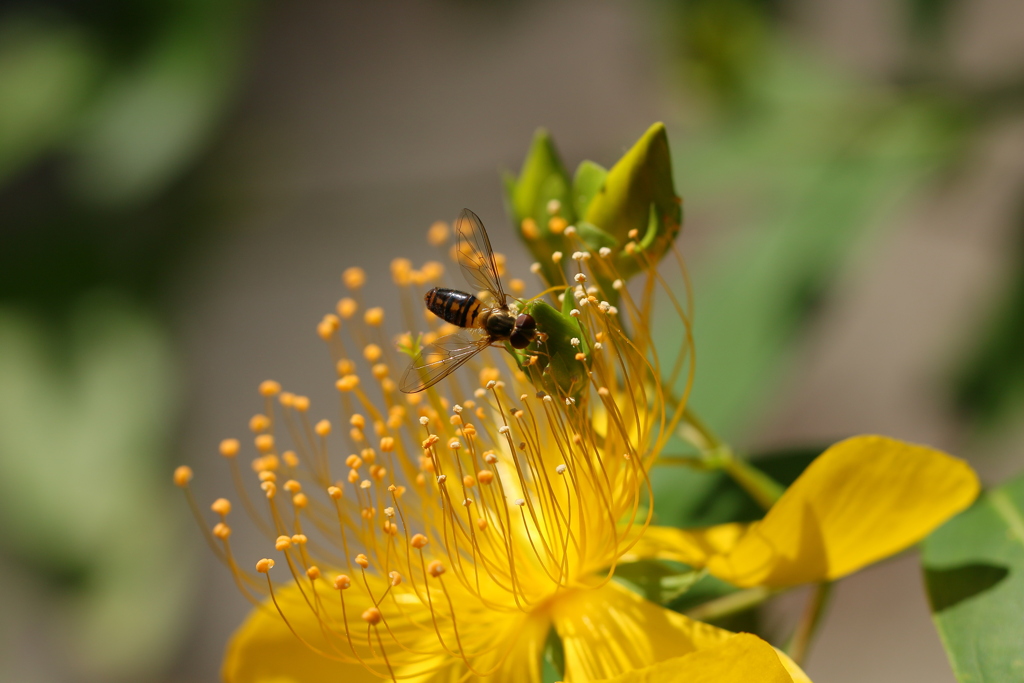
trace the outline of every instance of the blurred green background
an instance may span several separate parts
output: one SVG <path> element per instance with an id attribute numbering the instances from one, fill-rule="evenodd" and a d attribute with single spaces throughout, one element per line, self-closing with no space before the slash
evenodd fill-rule
<path id="1" fill-rule="evenodd" d="M 1024 435 L 1024 6 L 1013 0 L 648 0 L 641 2 L 312 1 L 192 0 L 22 2 L 0 3 L 0 586 L 0 679 L 27 682 L 214 681 L 224 643 L 247 606 L 203 547 L 168 474 L 179 461 L 194 465 L 201 503 L 230 491 L 215 445 L 225 436 L 244 436 L 246 420 L 261 407 L 254 388 L 267 376 L 325 403 L 334 387 L 314 326 L 342 292 L 337 275 L 355 262 L 371 270 L 369 299 L 389 302 L 387 264 L 393 256 L 415 256 L 427 225 L 470 205 L 482 216 L 515 272 L 526 273 L 527 260 L 505 223 L 498 171 L 517 168 L 537 125 L 549 127 L 570 167 L 587 157 L 608 165 L 656 119 L 667 123 L 687 219 L 682 244 L 695 279 L 698 373 L 692 405 L 717 429 L 749 454 L 813 445 L 859 432 L 877 432 L 931 444 L 969 458 L 990 483 L 1020 469 Z M 949 682 L 953 679 L 931 623 L 915 560 L 904 556 L 842 582 L 807 669 L 817 681 Z M 664 516 L 685 514 L 689 478 L 667 469 L 658 481 Z M 258 538 L 233 536 L 240 559 L 261 555 Z M 798 600 L 782 600 L 766 618 L 783 622 Z"/>

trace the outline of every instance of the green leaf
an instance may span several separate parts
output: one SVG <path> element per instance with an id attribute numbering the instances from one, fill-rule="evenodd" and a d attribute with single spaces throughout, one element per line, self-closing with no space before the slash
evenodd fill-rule
<path id="1" fill-rule="evenodd" d="M 1024 531 L 1024 475 L 982 496 L 971 508 L 950 521 L 927 538 L 923 545 L 922 562 L 934 620 L 955 674 L 961 683 L 979 683 L 1024 680 Z"/>

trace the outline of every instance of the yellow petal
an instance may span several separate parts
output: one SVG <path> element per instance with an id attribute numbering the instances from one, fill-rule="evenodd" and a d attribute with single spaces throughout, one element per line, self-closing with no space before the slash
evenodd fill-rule
<path id="1" fill-rule="evenodd" d="M 681 614 L 661 608 L 615 583 L 609 583 L 598 589 L 583 589 L 558 597 L 551 608 L 554 625 L 563 643 L 565 653 L 566 679 L 574 682 L 599 680 L 708 647 L 719 645 L 733 634 L 727 631 L 688 618 Z"/>
<path id="2" fill-rule="evenodd" d="M 794 679 L 789 673 L 772 646 L 751 634 L 736 634 L 718 645 L 667 660 L 645 668 L 628 672 L 610 679 L 605 679 L 602 683 L 693 683 L 793 683 Z"/>
<path id="3" fill-rule="evenodd" d="M 265 603 L 253 611 L 229 642 L 222 667 L 222 678 L 225 683 L 336 683 L 339 679 L 354 683 L 369 682 L 379 683 L 380 679 L 358 663 L 347 664 L 318 655 L 300 641 L 290 630 L 272 603 Z M 275 589 L 277 600 L 293 627 L 305 638 L 319 646 L 324 643 L 318 626 L 295 584 Z M 354 605 L 361 613 L 368 605 Z"/>
<path id="4" fill-rule="evenodd" d="M 294 583 L 274 588 L 278 609 L 271 601 L 254 610 L 229 643 L 222 671 L 225 683 L 354 683 L 389 680 L 389 664 L 399 679 L 416 683 L 456 682 L 480 673 L 495 683 L 541 683 L 540 662 L 551 622 L 547 612 L 525 614 L 517 610 L 492 610 L 466 591 L 457 580 L 444 585 L 454 603 L 461 606 L 454 627 L 448 612 L 436 595 L 437 624 L 446 647 L 452 652 L 466 651 L 468 660 L 448 652 L 440 645 L 430 609 L 407 583 L 401 584 L 406 590 L 392 588 L 389 597 L 378 604 L 383 620 L 376 629 L 381 641 L 361 617 L 365 609 L 375 606 L 363 580 L 376 597 L 383 594 L 388 584 L 378 576 L 367 574 L 342 593 L 345 597 L 344 617 L 338 591 L 326 588 L 321 580 L 317 603 L 307 582 L 302 585 L 305 596 Z M 308 605 L 317 604 L 323 624 Z M 351 643 L 343 625 L 347 621 Z"/>
<path id="5" fill-rule="evenodd" d="M 467 624 L 466 634 L 462 636 L 462 643 L 469 649 L 472 639 L 489 648 L 469 661 L 473 669 L 463 660 L 447 654 L 436 656 L 424 662 L 399 669 L 396 673 L 398 679 L 404 683 L 463 683 L 467 680 L 477 680 L 475 673 L 485 677 L 486 683 L 542 683 L 541 661 L 551 623 L 546 614 L 493 612 L 481 614 L 484 620 Z"/>
<path id="6" fill-rule="evenodd" d="M 750 525 L 730 552 L 711 557 L 706 566 L 712 574 L 739 586 L 784 587 L 803 583 L 837 579 L 913 545 L 955 514 L 969 506 L 981 489 L 976 475 L 966 463 L 934 449 L 879 436 L 859 436 L 835 444 L 818 457 L 775 504 L 762 521 Z"/>
<path id="7" fill-rule="evenodd" d="M 711 557 L 728 552 L 735 547 L 739 540 L 748 528 L 749 524 L 731 523 L 703 529 L 690 529 L 686 530 L 668 527 L 650 526 L 620 559 L 620 563 L 633 562 L 648 559 L 656 559 L 676 561 L 699 568 L 706 566 Z"/>

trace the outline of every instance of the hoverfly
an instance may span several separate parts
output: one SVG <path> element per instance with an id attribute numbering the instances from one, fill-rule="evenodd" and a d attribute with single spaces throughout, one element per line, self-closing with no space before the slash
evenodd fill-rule
<path id="1" fill-rule="evenodd" d="M 455 225 L 457 240 L 457 257 L 465 278 L 472 285 L 489 293 L 492 301 L 489 307 L 475 295 L 454 289 L 434 287 L 425 296 L 426 307 L 434 314 L 449 323 L 465 329 L 455 334 L 443 337 L 425 348 L 407 369 L 402 379 L 401 392 L 415 393 L 429 388 L 456 370 L 487 347 L 508 343 L 515 349 L 525 349 L 537 336 L 536 320 L 528 314 L 515 314 L 501 285 L 495 259 L 487 233 L 479 217 L 469 209 L 463 209 Z"/>

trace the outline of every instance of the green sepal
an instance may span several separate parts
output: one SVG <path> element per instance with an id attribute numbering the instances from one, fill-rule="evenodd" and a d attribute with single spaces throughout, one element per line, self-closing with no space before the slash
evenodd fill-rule
<path id="1" fill-rule="evenodd" d="M 562 279 L 559 267 L 551 261 L 551 254 L 556 251 L 566 251 L 567 243 L 563 235 L 552 232 L 548 224 L 552 216 L 548 209 L 550 202 L 555 199 L 559 206 L 557 215 L 565 220 L 567 224 L 573 224 L 577 217 L 573 201 L 573 187 L 567 170 L 562 162 L 552 139 L 546 130 L 540 129 L 535 133 L 533 141 L 517 178 L 510 174 L 505 175 L 504 183 L 508 205 L 516 230 L 541 266 L 547 282 L 558 282 Z M 536 229 L 536 236 L 530 239 L 524 232 L 524 222 L 532 222 Z"/>
<path id="2" fill-rule="evenodd" d="M 589 346 L 579 321 L 568 314 L 559 311 L 542 300 L 534 300 L 522 310 L 535 318 L 540 336 L 526 349 L 527 355 L 535 355 L 538 359 L 529 366 L 520 365 L 536 388 L 558 397 L 579 398 L 587 382 L 591 359 Z M 567 289 L 563 306 L 571 310 L 573 301 L 571 291 Z M 576 359 L 576 354 L 582 352 L 587 357 L 582 361 Z M 580 339 L 579 346 L 572 346 L 572 338 Z"/>
<path id="3" fill-rule="evenodd" d="M 650 262 L 657 263 L 668 250 L 680 230 L 682 222 L 682 201 L 675 193 L 667 134 L 664 124 L 656 122 L 608 172 L 603 185 L 588 203 L 582 220 L 594 226 L 615 243 L 612 256 L 619 275 L 626 279 L 642 269 L 641 261 L 636 255 L 626 253 L 624 246 L 631 241 L 628 234 L 635 229 L 640 235 L 636 241 Z"/>
<path id="4" fill-rule="evenodd" d="M 584 216 L 593 199 L 602 188 L 606 180 L 608 173 L 606 169 L 594 162 L 585 159 L 578 167 L 573 182 L 573 194 L 575 210 L 578 216 Z"/>

